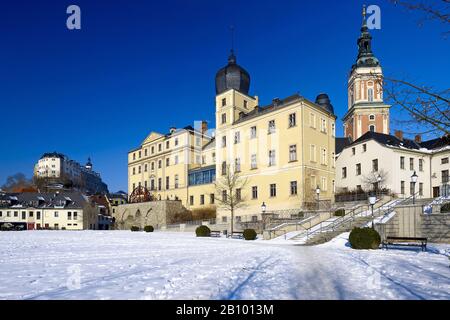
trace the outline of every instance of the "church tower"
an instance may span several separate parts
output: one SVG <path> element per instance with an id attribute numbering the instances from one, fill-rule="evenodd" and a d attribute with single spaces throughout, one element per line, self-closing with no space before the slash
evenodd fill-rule
<path id="1" fill-rule="evenodd" d="M 372 51 L 372 39 L 367 24 L 365 6 L 363 9 L 363 22 L 361 30 L 361 34 L 357 41 L 358 49 L 358 56 L 356 62 L 352 67 L 348 81 L 348 110 L 343 119 L 344 123 L 344 136 L 350 138 L 354 141 L 370 130 L 371 131 L 380 133 L 389 134 L 389 105 L 385 105 L 383 101 L 383 93 L 382 84 L 383 78 L 382 69 L 379 61 L 374 55 Z"/>

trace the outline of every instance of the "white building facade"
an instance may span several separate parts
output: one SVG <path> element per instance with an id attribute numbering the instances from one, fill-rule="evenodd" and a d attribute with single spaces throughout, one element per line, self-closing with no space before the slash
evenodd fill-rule
<path id="1" fill-rule="evenodd" d="M 408 197 L 414 194 L 420 198 L 431 198 L 449 194 L 449 172 L 450 144 L 448 136 L 428 141 L 421 142 L 373 132 L 368 132 L 361 137 L 347 146 L 337 155 L 336 166 L 336 193 L 341 193 L 349 191 L 361 191 L 368 192 L 383 189 L 387 189 L 392 193 L 401 198 Z M 417 176 L 417 183 L 412 183 L 411 177 L 415 172 Z"/>

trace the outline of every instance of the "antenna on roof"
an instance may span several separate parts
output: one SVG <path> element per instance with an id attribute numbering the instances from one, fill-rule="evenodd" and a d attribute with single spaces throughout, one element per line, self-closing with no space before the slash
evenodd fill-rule
<path id="1" fill-rule="evenodd" d="M 231 51 L 234 52 L 234 31 L 235 29 L 233 25 L 230 26 L 231 38 Z"/>

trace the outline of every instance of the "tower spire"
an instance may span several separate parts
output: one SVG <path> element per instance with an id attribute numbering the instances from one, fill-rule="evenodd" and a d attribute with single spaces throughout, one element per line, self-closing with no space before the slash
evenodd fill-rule
<path id="1" fill-rule="evenodd" d="M 359 37 L 357 41 L 358 49 L 358 54 L 356 64 L 352 67 L 363 66 L 379 66 L 379 62 L 372 52 L 372 37 L 369 31 L 367 24 L 367 14 L 366 5 L 363 5 L 362 14 L 362 23 L 361 32 Z"/>
<path id="2" fill-rule="evenodd" d="M 362 25 L 365 26 L 366 26 L 367 21 L 366 18 L 366 6 L 364 3 L 362 13 L 363 21 Z"/>
<path id="3" fill-rule="evenodd" d="M 228 60 L 229 64 L 235 64 L 236 62 L 236 57 L 234 51 L 234 26 L 232 25 L 230 26 L 231 40 L 231 47 L 230 54 Z"/>

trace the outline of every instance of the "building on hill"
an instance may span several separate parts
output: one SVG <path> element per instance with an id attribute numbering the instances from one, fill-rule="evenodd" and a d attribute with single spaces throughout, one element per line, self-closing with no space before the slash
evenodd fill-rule
<path id="1" fill-rule="evenodd" d="M 449 161 L 450 157 L 450 137 L 445 136 L 424 142 L 418 135 L 414 140 L 404 138 L 402 131 L 396 131 L 395 136 L 369 131 L 355 141 L 344 147 L 337 157 L 336 166 L 336 193 L 359 190 L 364 191 L 371 191 L 386 188 L 399 197 L 408 197 L 414 194 L 420 198 L 428 198 L 450 195 L 449 173 L 450 167 Z M 417 183 L 413 183 L 411 177 L 414 173 L 418 176 Z"/>
<path id="2" fill-rule="evenodd" d="M 12 228 L 24 230 L 47 229 L 81 230 L 90 229 L 97 229 L 98 217 L 99 212 L 98 207 L 90 202 L 88 198 L 79 192 L 60 192 L 58 193 L 7 193 L 0 196 L 0 227 L 7 228 Z"/>
<path id="3" fill-rule="evenodd" d="M 93 171 L 93 167 L 90 157 L 84 166 L 60 153 L 54 152 L 53 153 L 44 153 L 35 166 L 34 173 L 34 181 L 36 185 L 43 190 L 59 188 L 62 189 L 72 189 L 79 190 L 88 194 L 104 194 L 108 193 L 107 185 L 103 182 L 99 173 Z"/>

